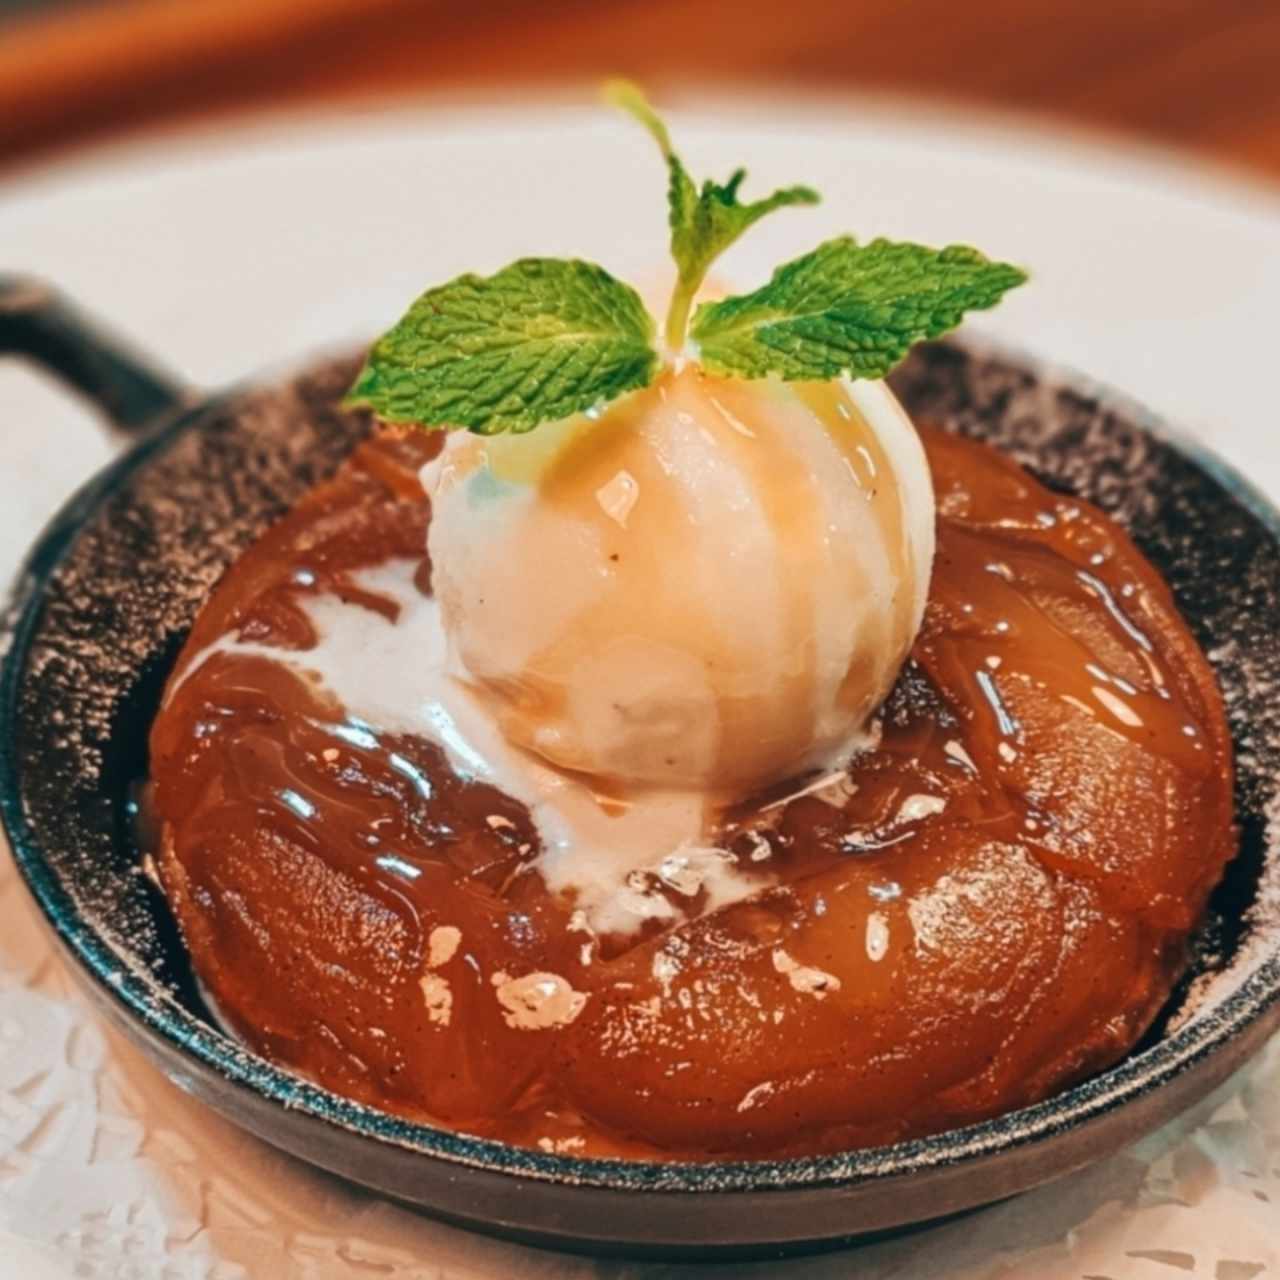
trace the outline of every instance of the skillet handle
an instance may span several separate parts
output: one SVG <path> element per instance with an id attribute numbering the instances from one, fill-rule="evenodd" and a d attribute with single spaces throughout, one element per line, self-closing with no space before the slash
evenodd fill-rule
<path id="1" fill-rule="evenodd" d="M 197 401 L 195 394 L 130 351 L 128 345 L 97 327 L 49 285 L 33 278 L 0 274 L 0 355 L 13 354 L 29 358 L 86 397 L 103 414 L 113 432 L 124 438 L 135 436 L 151 424 Z"/>

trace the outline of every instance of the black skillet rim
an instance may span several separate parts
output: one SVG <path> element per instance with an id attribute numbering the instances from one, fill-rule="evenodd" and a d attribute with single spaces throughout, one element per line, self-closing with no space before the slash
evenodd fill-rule
<path id="1" fill-rule="evenodd" d="M 418 1152 L 429 1158 L 474 1169 L 565 1185 L 624 1191 L 724 1193 L 839 1188 L 969 1164 L 1073 1130 L 1163 1086 L 1235 1039 L 1280 1001 L 1280 944 L 1220 1003 L 1114 1067 L 1041 1103 L 940 1135 L 885 1146 L 815 1157 L 688 1163 L 586 1158 L 540 1152 L 402 1119 L 339 1096 L 254 1056 L 128 968 L 59 882 L 23 809 L 18 756 L 7 732 L 0 732 L 0 812 L 16 864 L 49 925 L 86 976 L 122 1015 L 194 1060 L 193 1064 L 283 1107 L 366 1139 Z M 231 403 L 246 389 L 238 387 L 197 404 L 161 426 L 92 478 L 62 506 L 30 551 L 0 622 L 0 727 L 14 723 L 28 648 L 41 614 L 42 590 L 99 504 L 176 437 Z M 1075 373 L 997 345 L 966 340 L 960 347 L 974 356 L 994 356 L 1103 402 L 1215 479 L 1280 542 L 1280 511 L 1235 468 L 1126 397 Z"/>

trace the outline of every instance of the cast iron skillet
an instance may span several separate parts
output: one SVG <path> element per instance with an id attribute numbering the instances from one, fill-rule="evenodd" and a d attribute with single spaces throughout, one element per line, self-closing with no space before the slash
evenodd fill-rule
<path id="1" fill-rule="evenodd" d="M 82 321 L 48 290 L 29 282 L 0 280 L 0 349 L 31 357 L 89 396 L 133 446 L 71 499 L 32 548 L 0 625 L 0 811 L 25 882 L 98 1008 L 190 1094 L 271 1143 L 316 1164 L 457 1223 L 531 1242 L 594 1251 L 706 1256 L 825 1245 L 990 1203 L 1109 1155 L 1199 1099 L 1243 1063 L 1280 1021 L 1280 513 L 1217 459 L 1175 438 L 1136 407 L 1073 376 L 964 343 L 922 347 L 895 379 L 913 414 L 998 444 L 1054 487 L 1092 499 L 1122 521 L 1169 580 L 1224 687 L 1238 754 L 1242 851 L 1216 895 L 1191 974 L 1143 1045 L 1116 1068 L 1037 1106 L 925 1140 L 819 1158 L 701 1165 L 581 1159 L 515 1148 L 405 1121 L 340 1098 L 252 1055 L 220 1031 L 198 997 L 171 915 L 140 869 L 130 812 L 131 785 L 146 774 L 146 735 L 167 671 L 198 608 L 234 556 L 310 486 L 331 472 L 370 423 L 334 407 L 356 368 L 352 358 L 319 362 L 292 376 L 202 399 L 179 389 Z M 14 422 L 4 430 L 39 431 L 39 423 Z"/>

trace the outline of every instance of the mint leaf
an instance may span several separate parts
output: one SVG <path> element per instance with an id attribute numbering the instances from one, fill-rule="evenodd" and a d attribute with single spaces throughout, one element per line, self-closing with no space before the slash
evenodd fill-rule
<path id="1" fill-rule="evenodd" d="M 704 367 L 715 373 L 754 379 L 774 373 L 788 380 L 827 380 L 842 374 L 868 379 L 884 377 L 916 341 L 937 336 L 956 326 L 967 311 L 993 307 L 1005 292 L 1028 278 L 1018 267 L 991 261 L 975 249 L 960 244 L 937 250 L 914 244 L 877 239 L 863 246 L 846 236 L 826 242 L 812 252 L 777 269 L 768 284 L 751 293 L 700 306 L 691 325 Z"/>
<path id="2" fill-rule="evenodd" d="M 345 404 L 372 408 L 383 420 L 433 427 L 464 427 L 481 434 L 528 431 L 543 422 L 565 418 L 652 382 L 658 364 L 653 323 L 636 291 L 594 264 L 576 260 L 528 258 L 516 262 L 487 278 L 467 274 L 421 295 L 392 329 L 375 342 Z"/>
<path id="3" fill-rule="evenodd" d="M 605 88 L 606 99 L 630 113 L 651 133 L 667 162 L 669 175 L 668 197 L 672 255 L 679 271 L 665 325 L 665 341 L 673 352 L 682 347 L 692 302 L 712 263 L 752 225 L 774 209 L 794 205 L 818 204 L 821 196 L 809 187 L 797 186 L 781 189 L 764 199 L 745 204 L 738 203 L 738 190 L 747 173 L 738 168 L 724 185 L 708 179 L 698 190 L 672 145 L 667 128 L 637 86 L 626 81 L 612 81 Z"/>
<path id="4" fill-rule="evenodd" d="M 654 326 L 636 291 L 592 263 L 529 257 L 485 278 L 469 274 L 422 294 L 398 323 L 374 344 L 345 404 L 372 408 L 382 419 L 431 427 L 464 427 L 481 434 L 524 431 L 592 408 L 654 381 L 661 359 L 654 347 Z M 967 310 L 990 307 L 1026 276 L 1018 268 L 989 260 L 965 245 L 939 250 L 878 239 L 865 246 L 843 237 L 778 269 L 768 284 L 750 294 L 698 307 L 692 328 L 703 366 L 715 373 L 744 378 L 829 379 L 843 373 L 862 378 L 882 377 L 920 339 L 935 336 L 958 324 Z M 666 322 L 666 344 L 672 353 L 682 350 L 694 298 L 714 260 L 759 219 L 776 208 L 818 202 L 815 191 L 796 185 L 744 205 L 738 195 L 746 173 L 739 168 L 724 184 L 709 180 L 697 187 L 673 148 L 668 130 L 638 88 L 628 82 L 612 82 L 605 95 L 636 117 L 655 139 L 667 163 L 669 219 L 677 280 Z"/>

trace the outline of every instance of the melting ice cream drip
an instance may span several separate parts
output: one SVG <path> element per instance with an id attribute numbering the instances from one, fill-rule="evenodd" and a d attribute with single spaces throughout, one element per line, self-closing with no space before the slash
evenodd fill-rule
<path id="1" fill-rule="evenodd" d="M 718 382 L 691 369 L 623 401 L 597 421 L 575 420 L 516 439 L 483 439 L 456 433 L 423 476 L 434 503 L 430 537 L 435 599 L 417 590 L 414 561 L 394 561 L 357 575 L 359 587 L 396 601 L 398 621 L 327 595 L 301 599 L 319 639 L 310 651 L 277 650 L 225 636 L 187 668 L 220 649 L 257 653 L 309 674 L 364 726 L 433 740 L 460 775 L 492 784 L 527 806 L 544 843 L 539 868 L 550 889 L 573 897 L 595 933 L 629 932 L 647 918 L 675 917 L 682 898 L 711 910 L 760 890 L 768 872 L 708 843 L 718 806 L 781 777 L 844 765 L 890 686 L 919 626 L 933 554 L 932 489 L 921 445 L 883 384 L 809 387 Z"/>

